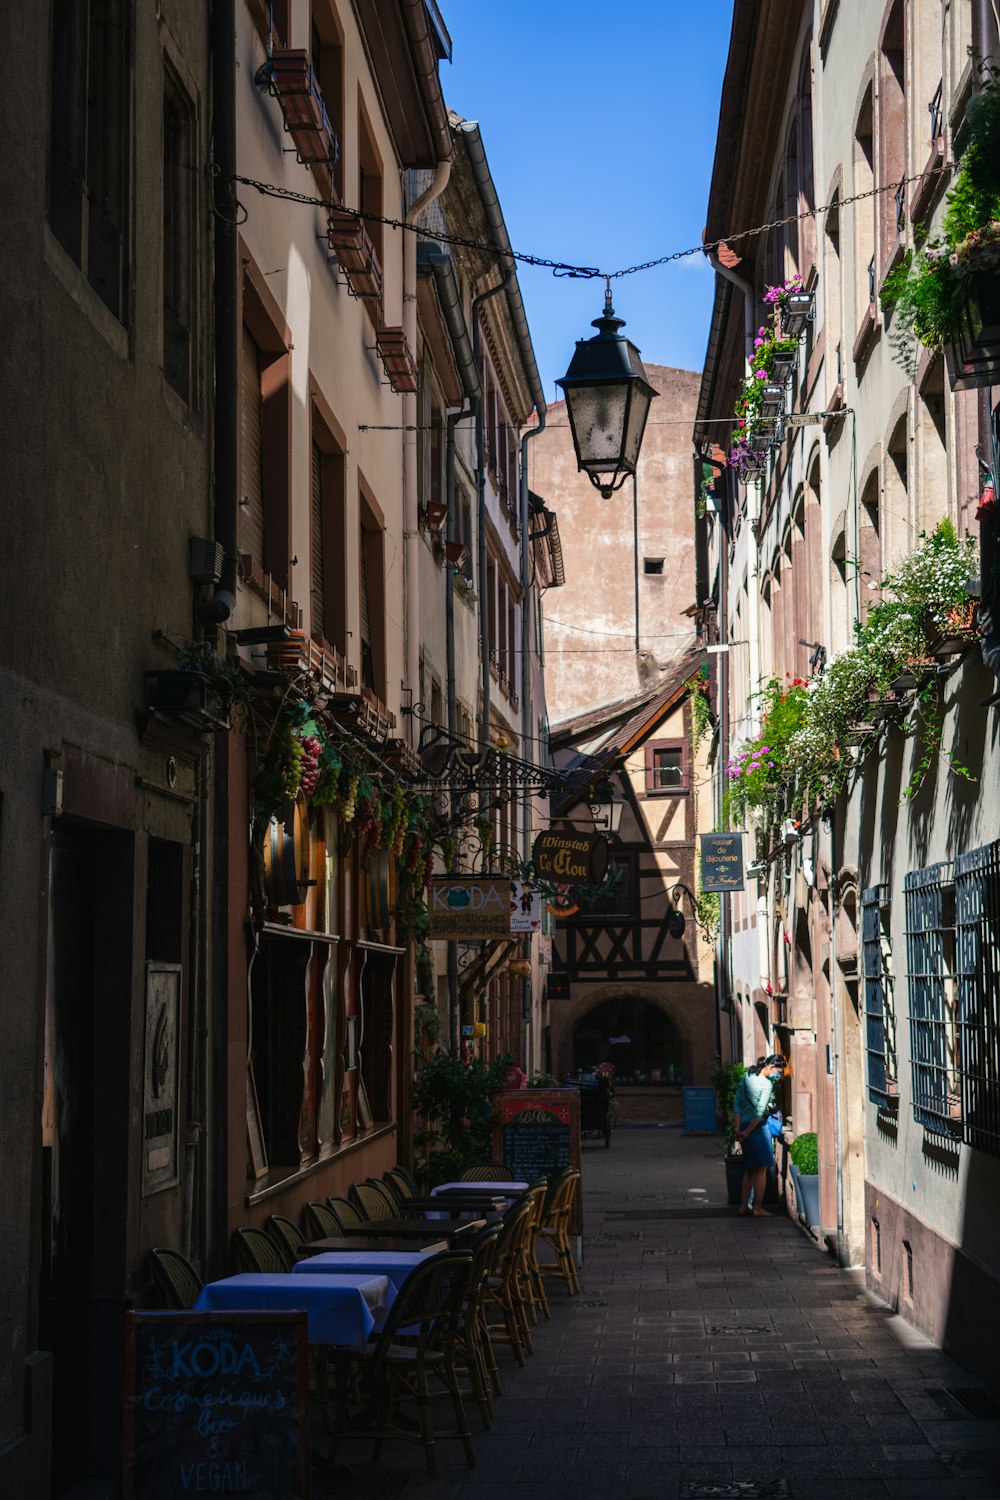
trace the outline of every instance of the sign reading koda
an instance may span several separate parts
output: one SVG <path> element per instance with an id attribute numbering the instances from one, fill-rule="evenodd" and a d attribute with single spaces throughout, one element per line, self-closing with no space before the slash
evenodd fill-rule
<path id="1" fill-rule="evenodd" d="M 608 842 L 604 835 L 548 830 L 539 834 L 533 845 L 532 864 L 536 878 L 560 885 L 600 885 L 606 873 L 609 859 Z"/>
<path id="2" fill-rule="evenodd" d="M 434 939 L 471 940 L 509 936 L 511 917 L 511 883 L 509 879 L 496 879 L 488 877 L 436 877 L 431 880 L 428 894 L 429 936 Z"/>

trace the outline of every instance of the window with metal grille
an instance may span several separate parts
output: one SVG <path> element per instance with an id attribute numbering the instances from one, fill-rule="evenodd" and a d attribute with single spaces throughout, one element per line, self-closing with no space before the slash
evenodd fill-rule
<path id="1" fill-rule="evenodd" d="M 960 1122 L 961 1104 L 959 1089 L 955 979 L 955 892 L 951 861 L 906 874 L 904 884 L 913 1117 L 930 1131 L 951 1136 Z"/>
<path id="2" fill-rule="evenodd" d="M 958 1024 L 962 1070 L 961 1095 L 964 1140 L 973 1147 L 995 1156 L 1000 1155 L 1000 840 L 957 859 L 955 868 L 958 1004 Z"/>
<path id="3" fill-rule="evenodd" d="M 882 908 L 886 893 L 885 886 L 875 886 L 864 890 L 862 897 L 862 927 L 868 1095 L 870 1100 L 883 1108 L 888 1108 L 894 1096 L 892 1090 L 896 1077 L 896 1053 L 894 1016 L 891 998 L 891 975 L 888 964 L 889 947 L 882 920 Z"/>

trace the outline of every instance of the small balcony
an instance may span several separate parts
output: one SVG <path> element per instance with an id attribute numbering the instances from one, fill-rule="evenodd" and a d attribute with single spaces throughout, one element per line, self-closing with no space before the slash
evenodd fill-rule
<path id="1" fill-rule="evenodd" d="M 362 219 L 352 212 L 335 208 L 330 211 L 328 223 L 328 242 L 338 261 L 353 295 L 362 300 L 377 300 L 381 297 L 383 282 L 383 271 L 376 251 Z"/>
<path id="2" fill-rule="evenodd" d="M 376 334 L 376 346 L 391 387 L 398 393 L 416 393 L 418 386 L 418 369 L 415 357 L 402 327 L 381 327 Z"/>

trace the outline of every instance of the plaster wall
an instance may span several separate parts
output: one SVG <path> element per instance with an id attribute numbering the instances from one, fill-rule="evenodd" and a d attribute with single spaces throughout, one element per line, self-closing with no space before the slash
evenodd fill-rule
<path id="1" fill-rule="evenodd" d="M 629 696 L 657 678 L 657 665 L 676 660 L 695 635 L 682 611 L 694 601 L 694 514 L 691 499 L 692 462 L 690 436 L 700 378 L 696 373 L 646 363 L 647 377 L 661 395 L 651 406 L 637 472 L 638 520 L 639 620 L 637 656 L 632 489 L 629 481 L 608 501 L 603 501 L 586 476 L 578 471 L 564 402 L 551 405 L 545 432 L 529 446 L 530 487 L 557 510 L 568 582 L 544 599 L 548 712 L 553 724 L 576 713 Z M 644 574 L 643 558 L 662 559 L 661 573 Z"/>

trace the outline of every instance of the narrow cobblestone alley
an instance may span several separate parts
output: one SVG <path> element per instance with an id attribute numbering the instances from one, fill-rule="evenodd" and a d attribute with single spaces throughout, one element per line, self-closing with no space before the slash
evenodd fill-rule
<path id="1" fill-rule="evenodd" d="M 377 1468 L 368 1467 L 369 1448 L 344 1446 L 355 1478 L 341 1484 L 315 1476 L 314 1495 L 363 1500 L 534 1500 L 599 1496 L 655 1500 L 705 1496 L 791 1496 L 795 1500 L 868 1500 L 1000 1496 L 1000 1422 L 968 1418 L 945 1390 L 978 1385 L 960 1366 L 866 1294 L 860 1274 L 838 1270 L 785 1218 L 745 1221 L 727 1209 L 717 1142 L 668 1128 L 619 1129 L 609 1150 L 584 1143 L 585 1261 L 582 1295 L 571 1301 L 555 1293 L 552 1321 L 536 1330 L 534 1357 L 523 1372 L 501 1351 L 504 1393 L 487 1434 L 473 1418 L 478 1464 L 468 1472 L 456 1444 L 440 1443 L 437 1480 L 422 1478 L 422 1455 L 387 1445 Z"/>

